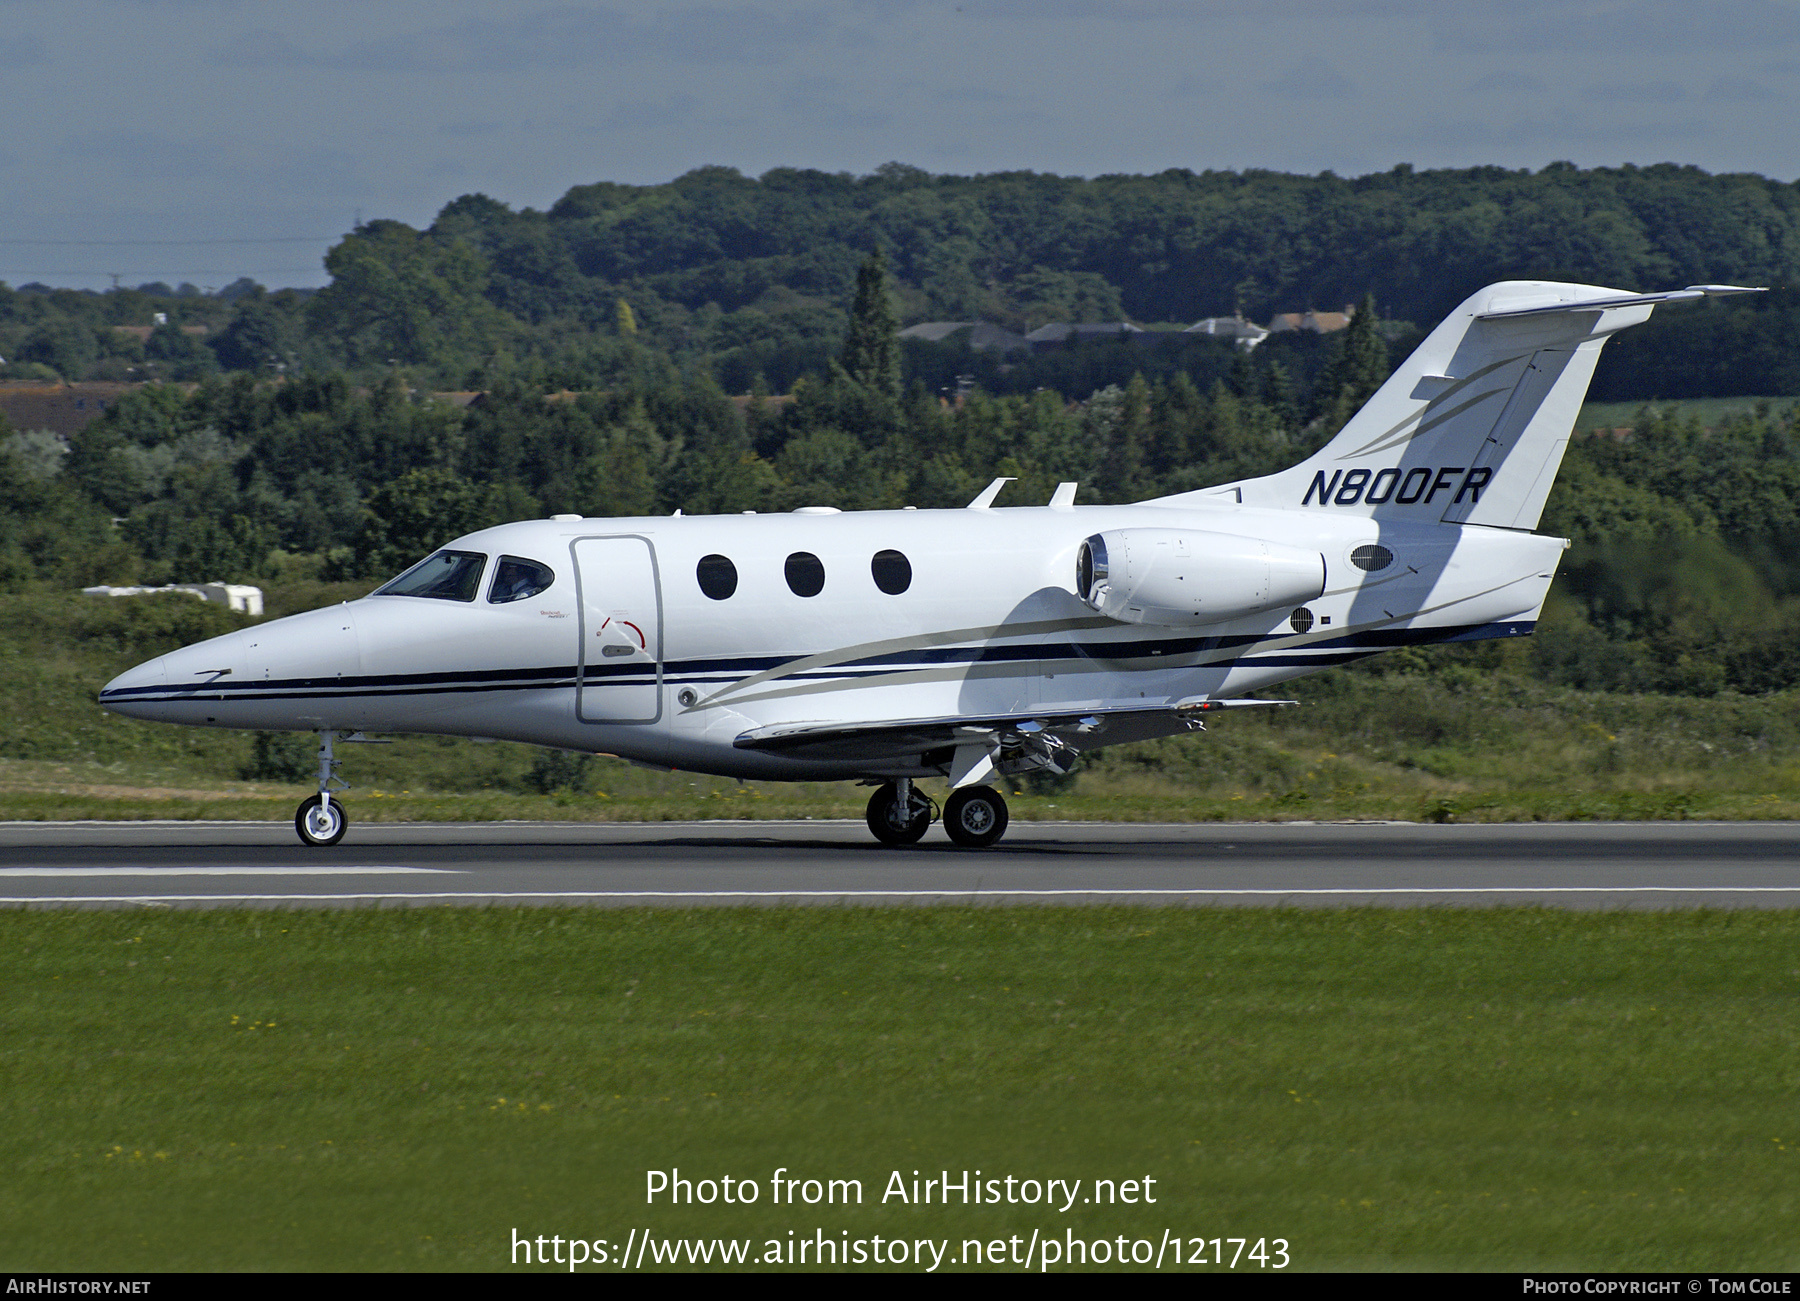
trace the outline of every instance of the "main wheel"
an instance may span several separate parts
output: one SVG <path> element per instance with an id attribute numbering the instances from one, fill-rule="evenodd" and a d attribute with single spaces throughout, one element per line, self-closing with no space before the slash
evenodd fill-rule
<path id="1" fill-rule="evenodd" d="M 999 793 L 986 785 L 959 788 L 950 795 L 944 806 L 943 817 L 946 832 L 957 845 L 968 848 L 985 848 L 999 841 L 1008 826 L 1008 811 L 1004 800 Z"/>
<path id="2" fill-rule="evenodd" d="M 333 799 L 327 806 L 317 794 L 300 804 L 295 820 L 295 828 L 301 842 L 310 847 L 332 846 L 341 840 L 347 829 L 348 819 L 341 802 Z"/>
<path id="3" fill-rule="evenodd" d="M 922 838 L 930 823 L 930 801 L 913 789 L 909 808 L 903 810 L 898 801 L 896 784 L 889 782 L 877 788 L 867 804 L 866 824 L 878 840 L 887 845 L 907 845 L 915 843 Z"/>

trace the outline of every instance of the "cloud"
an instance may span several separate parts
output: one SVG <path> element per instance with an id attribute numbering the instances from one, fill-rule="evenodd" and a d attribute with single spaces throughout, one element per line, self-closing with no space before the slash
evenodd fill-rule
<path id="1" fill-rule="evenodd" d="M 272 159 L 234 139 L 219 137 L 174 137 L 146 131 L 111 129 L 76 133 L 65 139 L 59 151 L 62 156 L 105 165 L 113 176 L 133 180 L 194 183 L 201 187 L 222 186 L 233 192 L 266 195 L 280 193 L 326 194 L 367 188 L 358 159 L 338 149 L 319 149 Z"/>
<path id="2" fill-rule="evenodd" d="M 1631 0 L 1627 3 L 1582 4 L 1559 0 L 1550 4 L 1479 7 L 1468 13 L 1449 5 L 1433 11 L 1431 25 L 1438 49 L 1465 54 L 1519 54 L 1552 51 L 1574 51 L 1613 54 L 1623 51 L 1653 52 L 1673 57 L 1708 50 L 1766 49 L 1800 43 L 1800 9 L 1779 0 L 1716 0 L 1708 4 L 1672 3 L 1668 0 Z"/>
<path id="3" fill-rule="evenodd" d="M 1715 79 L 1704 95 L 1704 101 L 1711 103 L 1745 103 L 1769 100 L 1777 97 L 1774 92 L 1762 84 L 1737 76 L 1728 78 L 1722 76 Z"/>
<path id="4" fill-rule="evenodd" d="M 1554 119 L 1518 118 L 1503 122 L 1492 119 L 1432 120 L 1405 143 L 1508 151 L 1539 150 L 1546 156 L 1566 157 L 1585 148 L 1615 150 L 1625 148 L 1645 151 L 1644 162 L 1666 160 L 1675 141 L 1707 139 L 1718 134 L 1711 123 L 1698 119 L 1653 121 L 1641 120 L 1601 123 L 1579 122 L 1560 117 Z"/>
<path id="5" fill-rule="evenodd" d="M 692 120 L 697 105 L 693 95 L 677 94 L 660 101 L 642 100 L 629 100 L 618 103 L 602 124 L 613 129 L 656 129 L 683 124 Z"/>
<path id="6" fill-rule="evenodd" d="M 1517 95 L 1539 93 L 1546 89 L 1545 84 L 1540 78 L 1527 74 L 1509 71 L 1500 71 L 1487 74 L 1469 85 L 1467 89 L 1470 93 L 1483 94 Z"/>
<path id="7" fill-rule="evenodd" d="M 887 127 L 891 120 L 889 115 L 877 109 L 853 106 L 839 96 L 841 85 L 835 79 L 811 77 L 795 79 L 787 93 L 777 101 L 778 107 L 793 116 L 804 119 L 808 126 L 831 128 L 837 130 L 879 130 Z"/>
<path id="8" fill-rule="evenodd" d="M 1247 17 L 1265 21 L 1272 11 L 1247 13 L 1237 4 L 1198 3 L 1194 0 L 952 0 L 956 13 L 971 18 L 1038 21 L 1048 18 L 1086 20 L 1178 23 L 1199 22 L 1213 23 Z M 1294 0 L 1279 7 L 1279 17 L 1308 19 L 1354 17 L 1413 17 L 1433 13 L 1436 7 L 1426 0 Z"/>
<path id="9" fill-rule="evenodd" d="M 626 65 L 650 58 L 690 64 L 783 62 L 790 54 L 825 41 L 835 29 L 823 14 L 807 10 L 779 12 L 745 6 L 628 10 L 589 5 L 536 10 L 501 19 L 474 19 L 351 44 L 335 49 L 304 49 L 273 32 L 258 29 L 233 39 L 215 53 L 216 61 L 227 66 L 327 68 L 363 72 L 471 72 Z"/>
<path id="10" fill-rule="evenodd" d="M 1620 83 L 1591 85 L 1582 89 L 1581 96 L 1587 101 L 1599 103 L 1643 104 L 1680 102 L 1687 98 L 1686 89 L 1672 82 L 1660 81 L 1647 83 Z"/>
<path id="11" fill-rule="evenodd" d="M 438 134 L 461 138 L 472 138 L 494 133 L 502 129 L 504 124 L 496 121 L 476 120 L 461 121 L 445 123 L 438 127 Z"/>
<path id="12" fill-rule="evenodd" d="M 1276 79 L 1260 83 L 1259 89 L 1273 97 L 1296 99 L 1343 99 L 1352 97 L 1356 92 L 1355 86 L 1324 59 L 1313 54 L 1289 68 Z"/>
<path id="13" fill-rule="evenodd" d="M 44 62 L 44 42 L 34 34 L 15 37 L 0 37 L 0 68 L 13 69 L 29 67 Z"/>
<path id="14" fill-rule="evenodd" d="M 215 55 L 215 62 L 229 66 L 256 68 L 306 65 L 310 57 L 278 33 L 265 29 L 256 29 L 234 38 Z"/>
<path id="15" fill-rule="evenodd" d="M 1221 89 L 1221 81 L 1217 76 L 1188 73 L 1183 75 L 1170 87 L 1168 94 L 1173 97 L 1193 98 L 1213 95 Z"/>

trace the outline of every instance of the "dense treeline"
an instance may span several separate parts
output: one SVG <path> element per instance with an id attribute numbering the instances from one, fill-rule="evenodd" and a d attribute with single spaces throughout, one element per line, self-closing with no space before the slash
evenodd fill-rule
<path id="1" fill-rule="evenodd" d="M 319 293 L 265 293 L 241 281 L 214 297 L 154 285 L 102 294 L 0 290 L 0 377 L 46 368 L 64 376 L 196 380 L 215 370 L 348 370 L 363 380 L 398 366 L 420 387 L 475 390 L 508 381 L 574 389 L 612 385 L 627 362 L 617 344 L 631 338 L 733 392 L 786 391 L 797 377 L 820 374 L 843 340 L 844 311 L 863 257 L 880 249 L 893 273 L 899 321 L 984 319 L 1022 330 L 1053 320 L 1183 322 L 1239 310 L 1260 321 L 1279 311 L 1336 309 L 1371 294 L 1385 317 L 1427 328 L 1472 290 L 1497 279 L 1550 277 L 1645 290 L 1719 281 L 1777 286 L 1775 296 L 1702 308 L 1700 329 L 1656 324 L 1608 356 L 1595 393 L 1616 400 L 1799 392 L 1800 187 L 1752 175 L 1713 176 L 1692 167 L 1395 170 L 1356 178 L 1249 171 L 1068 178 L 1030 173 L 943 177 L 893 163 L 863 177 L 781 168 L 751 179 L 725 167 L 700 168 L 662 186 L 577 185 L 546 211 L 515 210 L 477 193 L 450 202 L 425 231 L 387 220 L 363 224 L 326 255 L 333 282 Z M 1067 368 L 1050 383 L 1076 399 L 1100 386 Z M 148 326 L 157 311 L 169 318 L 145 340 L 112 327 Z"/>
<path id="2" fill-rule="evenodd" d="M 1001 503 L 1043 503 L 1058 481 L 1079 481 L 1082 502 L 1132 501 L 1274 470 L 1304 456 L 1338 428 L 1440 312 L 1489 279 L 1537 274 L 1635 287 L 1710 281 L 1788 282 L 1800 247 L 1793 186 L 1672 167 L 1584 172 L 1560 166 L 1529 174 L 1490 169 L 1357 178 L 1178 173 L 1081 181 L 1027 174 L 954 179 L 891 166 L 863 179 L 783 170 L 755 180 L 708 168 L 661 187 L 578 186 L 547 213 L 515 212 L 477 195 L 456 200 L 424 231 L 373 221 L 331 251 L 332 285 L 314 295 L 237 285 L 218 297 L 154 286 L 99 295 L 0 289 L 0 351 L 11 374 L 147 375 L 160 380 L 126 395 L 68 445 L 0 429 L 0 586 L 210 579 L 380 579 L 458 533 L 507 519 L 577 510 L 588 515 L 963 505 L 997 474 L 1019 479 Z M 1762 410 L 1706 430 L 1646 410 L 1630 437 L 1576 441 L 1543 526 L 1576 539 L 1531 667 L 1570 685 L 1682 692 L 1765 691 L 1800 684 L 1800 434 L 1793 412 Z M 1783 292 L 1665 313 L 1607 350 L 1596 397 L 1800 392 L 1800 299 Z M 895 339 L 907 319 L 984 317 L 1021 328 L 1051 319 L 1186 319 L 1208 313 L 1338 305 L 1361 294 L 1363 308 L 1338 336 L 1279 335 L 1246 357 L 1220 339 L 1107 341 L 1021 358 Z M 1424 668 L 1431 658 L 1403 654 L 1390 667 Z"/>
<path id="3" fill-rule="evenodd" d="M 456 534 L 504 520 L 571 510 L 597 515 L 787 509 L 817 503 L 853 508 L 963 505 L 995 474 L 1018 476 L 1001 503 L 1042 504 L 1058 481 L 1080 481 L 1083 501 L 1127 501 L 1270 471 L 1307 454 L 1327 432 L 1322 419 L 1302 425 L 1257 394 L 1222 382 L 1203 394 L 1182 374 L 1153 384 L 1140 377 L 1071 405 L 1054 393 L 991 396 L 977 390 L 957 407 L 914 388 L 896 403 L 872 394 L 840 369 L 789 404 L 735 404 L 702 377 L 550 401 L 532 389 L 499 390 L 468 410 L 410 396 L 395 385 L 359 392 L 338 377 L 273 386 L 239 377 L 194 388 L 147 387 L 88 428 L 55 475 L 32 478 L 14 457 L 0 476 L 0 584 L 15 589 L 37 583 L 224 578 L 251 581 L 385 577 Z M 1542 527 L 1575 538 L 1549 618 L 1529 649 L 1531 667 L 1545 679 L 1588 688 L 1761 692 L 1800 684 L 1800 416 L 1763 409 L 1705 430 L 1646 410 L 1629 436 L 1582 437 L 1573 443 Z M 1429 667 L 1430 659 L 1404 655 L 1371 662 L 1376 669 Z M 1241 385 L 1265 378 L 1244 367 Z"/>

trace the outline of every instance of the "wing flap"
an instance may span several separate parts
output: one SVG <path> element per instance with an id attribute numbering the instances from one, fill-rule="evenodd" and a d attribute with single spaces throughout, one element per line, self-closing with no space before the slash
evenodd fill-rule
<path id="1" fill-rule="evenodd" d="M 1291 700 L 1217 699 L 1194 697 L 1167 703 L 1148 704 L 1141 700 L 1091 702 L 1052 710 L 990 715 L 957 715 L 899 720 L 839 721 L 794 721 L 750 729 L 733 740 L 736 748 L 769 752 L 830 751 L 842 757 L 865 755 L 872 758 L 906 754 L 948 745 L 980 744 L 1048 734 L 1076 750 L 1101 744 L 1099 737 L 1116 720 L 1163 720 L 1181 725 L 1196 725 L 1201 716 L 1226 709 L 1281 706 L 1299 703 Z"/>

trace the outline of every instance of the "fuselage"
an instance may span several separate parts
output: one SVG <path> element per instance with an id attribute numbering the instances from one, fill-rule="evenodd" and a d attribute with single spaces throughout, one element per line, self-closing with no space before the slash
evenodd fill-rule
<path id="1" fill-rule="evenodd" d="M 774 725 L 1066 712 L 1239 695 L 1399 645 L 1529 633 L 1565 543 L 1519 530 L 1240 506 L 1223 496 L 1214 504 L 1053 507 L 528 521 L 484 530 L 449 543 L 444 552 L 481 558 L 479 575 L 458 596 L 376 595 L 245 629 L 165 655 L 116 678 L 100 695 L 104 707 L 132 717 L 228 728 L 441 734 L 493 738 L 623 756 L 643 763 L 750 778 L 799 779 L 926 774 L 933 766 L 911 756 L 802 757 L 739 747 L 738 737 Z M 1175 626 L 1107 618 L 1078 589 L 1079 550 L 1093 535 L 1141 528 L 1258 540 L 1319 556 L 1319 594 L 1293 606 Z M 548 569 L 549 583 L 517 600 L 498 589 L 507 558 Z M 1106 743 L 1181 730 L 1182 722 L 1147 714 L 1105 736 Z"/>

